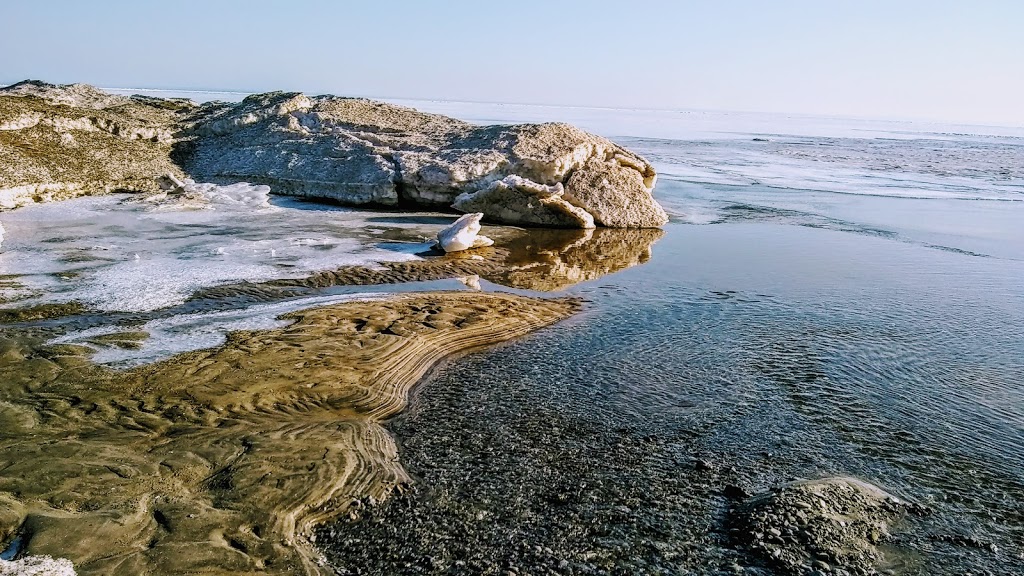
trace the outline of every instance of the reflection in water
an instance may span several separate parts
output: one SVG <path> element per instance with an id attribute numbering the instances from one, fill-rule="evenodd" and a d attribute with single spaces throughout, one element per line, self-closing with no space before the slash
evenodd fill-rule
<path id="1" fill-rule="evenodd" d="M 429 251 L 422 243 L 405 242 L 419 249 L 421 259 L 399 262 L 383 262 L 375 266 L 348 266 L 295 278 L 239 283 L 206 288 L 194 293 L 185 303 L 152 311 L 128 313 L 92 313 L 80 305 L 50 305 L 0 311 L 0 322 L 20 322 L 62 317 L 66 331 L 49 343 L 75 343 L 97 349 L 92 361 L 124 367 L 166 358 L 176 353 L 220 345 L 229 331 L 273 328 L 283 324 L 276 319 L 287 312 L 328 304 L 355 297 L 364 298 L 372 291 L 407 292 L 428 290 L 481 289 L 481 278 L 499 286 L 546 292 L 557 291 L 646 262 L 651 256 L 651 245 L 663 235 L 661 229 L 631 230 L 616 229 L 564 230 L 493 228 L 486 231 L 497 239 L 498 246 L 447 254 Z"/>
<path id="2" fill-rule="evenodd" d="M 618 229 L 603 228 L 582 230 L 553 229 L 549 230 L 530 230 L 502 245 L 510 251 L 505 259 L 505 269 L 499 273 L 484 277 L 491 282 L 515 288 L 543 291 L 562 290 L 584 281 L 592 280 L 646 262 L 650 259 L 652 246 L 665 233 L 660 229 Z"/>
<path id="3" fill-rule="evenodd" d="M 302 278 L 222 285 L 197 291 L 184 306 L 168 309 L 173 315 L 223 307 L 227 303 L 242 305 L 276 301 L 287 298 L 315 296 L 332 287 L 386 285 L 395 292 L 424 290 L 424 286 L 410 284 L 455 279 L 474 290 L 473 276 L 512 288 L 549 292 L 557 291 L 647 262 L 652 255 L 652 245 L 665 233 L 659 229 L 603 229 L 581 230 L 555 229 L 521 229 L 492 227 L 484 231 L 497 242 L 494 246 L 446 254 L 426 250 L 422 243 L 412 243 L 421 259 L 406 261 L 385 261 L 373 266 L 350 266 L 314 273 Z M 440 289 L 448 287 L 434 286 L 429 289 Z"/>

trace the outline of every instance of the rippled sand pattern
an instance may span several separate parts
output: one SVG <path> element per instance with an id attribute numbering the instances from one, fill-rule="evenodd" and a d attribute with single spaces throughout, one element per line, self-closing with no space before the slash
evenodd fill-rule
<path id="1" fill-rule="evenodd" d="M 296 323 L 278 330 L 233 333 L 224 347 L 189 353 L 130 371 L 114 371 L 91 363 L 83 346 L 46 346 L 29 334 L 0 341 L 0 542 L 20 537 L 22 553 L 71 558 L 80 574 L 283 573 L 321 572 L 307 537 L 315 525 L 382 498 L 410 480 L 398 460 L 396 444 L 380 423 L 403 409 L 410 389 L 437 362 L 456 353 L 524 335 L 574 313 L 577 300 L 529 298 L 496 294 L 429 293 L 400 296 L 388 301 L 354 302 L 290 314 Z"/>

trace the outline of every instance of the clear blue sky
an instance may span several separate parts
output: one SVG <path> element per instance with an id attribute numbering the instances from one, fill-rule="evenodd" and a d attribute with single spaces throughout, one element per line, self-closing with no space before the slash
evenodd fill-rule
<path id="1" fill-rule="evenodd" d="M 279 89 L 371 96 L 598 106 L 770 111 L 879 117 L 920 118 L 1024 125 L 1024 1 L 1012 0 L 895 0 L 573 1 L 345 1 L 309 0 L 193 1 L 96 0 L 84 1 L 0 0 L 0 84 L 31 77 L 57 83 L 82 82 L 111 87 L 196 88 L 253 91 Z"/>

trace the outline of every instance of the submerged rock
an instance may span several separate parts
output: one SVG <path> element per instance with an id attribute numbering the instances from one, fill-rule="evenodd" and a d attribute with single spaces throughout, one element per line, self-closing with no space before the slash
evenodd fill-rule
<path id="1" fill-rule="evenodd" d="M 437 233 L 438 246 L 447 253 L 467 250 L 473 248 L 484 247 L 493 245 L 493 241 L 488 237 L 479 235 L 481 227 L 480 223 L 483 213 L 470 213 L 462 216 L 450 226 Z"/>
<path id="2" fill-rule="evenodd" d="M 212 102 L 200 106 L 178 99 L 114 96 L 85 85 L 55 86 L 31 80 L 0 89 L 0 209 L 32 202 L 119 190 L 159 193 L 160 181 L 191 179 L 221 183 L 242 181 L 270 185 L 273 192 L 359 205 L 446 207 L 482 213 L 488 221 L 555 227 L 657 227 L 667 222 L 667 216 L 652 196 L 657 174 L 648 161 L 608 140 L 563 123 L 482 126 L 372 100 L 275 92 L 249 96 L 239 103 Z"/>
<path id="3" fill-rule="evenodd" d="M 884 558 L 878 545 L 889 539 L 889 525 L 904 515 L 911 507 L 903 501 L 868 483 L 848 477 L 836 477 L 812 481 L 794 482 L 753 498 L 738 509 L 737 531 L 748 547 L 781 574 L 807 574 L 812 568 L 824 571 L 840 569 L 853 574 L 875 574 L 875 568 Z"/>

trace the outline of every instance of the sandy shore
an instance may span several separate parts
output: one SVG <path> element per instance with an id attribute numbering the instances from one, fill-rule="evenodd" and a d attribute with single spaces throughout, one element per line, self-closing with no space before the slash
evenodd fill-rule
<path id="1" fill-rule="evenodd" d="M 410 481 L 399 460 L 395 442 L 380 423 L 404 409 L 410 389 L 438 362 L 473 349 L 518 337 L 571 315 L 580 305 L 572 299 L 541 299 L 490 293 L 416 293 L 375 301 L 352 302 L 290 314 L 295 323 L 277 330 L 233 333 L 223 347 L 189 353 L 125 372 L 92 364 L 86 347 L 69 345 L 46 346 L 40 331 L 8 329 L 0 345 L 0 542 L 20 536 L 20 553 L 70 558 L 79 574 L 320 573 L 318 559 L 307 539 L 315 526 L 398 491 Z"/>

